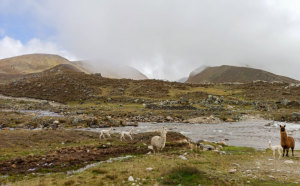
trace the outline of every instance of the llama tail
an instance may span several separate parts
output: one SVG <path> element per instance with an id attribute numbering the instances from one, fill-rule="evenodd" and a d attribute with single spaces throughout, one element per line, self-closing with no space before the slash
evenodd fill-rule
<path id="1" fill-rule="evenodd" d="M 153 150 L 153 146 L 151 145 L 152 146 L 148 146 L 148 150 L 149 149 Z"/>

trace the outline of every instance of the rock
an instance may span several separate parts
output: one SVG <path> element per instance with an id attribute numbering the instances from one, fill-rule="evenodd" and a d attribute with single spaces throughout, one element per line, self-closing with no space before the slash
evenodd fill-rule
<path id="1" fill-rule="evenodd" d="M 185 156 L 181 155 L 178 157 L 181 158 L 183 160 L 187 160 L 187 158 Z"/>
<path id="2" fill-rule="evenodd" d="M 224 141 L 220 141 L 216 144 L 218 144 L 222 146 L 227 146 L 227 143 Z"/>
<path id="3" fill-rule="evenodd" d="M 128 179 L 128 181 L 133 182 L 134 180 L 134 179 L 131 175 Z"/>
<path id="4" fill-rule="evenodd" d="M 231 174 L 233 174 L 237 172 L 237 170 L 233 168 L 234 169 L 230 169 L 228 172 Z"/>
<path id="5" fill-rule="evenodd" d="M 222 155 L 226 155 L 226 152 L 224 151 L 220 151 L 219 154 Z"/>
<path id="6" fill-rule="evenodd" d="M 166 119 L 168 121 L 172 121 L 174 119 L 170 116 L 167 116 Z"/>
<path id="7" fill-rule="evenodd" d="M 287 164 L 294 164 L 293 160 L 285 160 L 284 163 Z"/>
<path id="8" fill-rule="evenodd" d="M 204 145 L 203 150 L 208 151 L 215 150 L 215 147 L 211 145 Z"/>
<path id="9" fill-rule="evenodd" d="M 147 171 L 152 171 L 154 169 L 151 167 L 146 168 Z"/>
<path id="10" fill-rule="evenodd" d="M 236 163 L 232 163 L 232 165 L 236 167 L 240 167 L 240 165 Z"/>

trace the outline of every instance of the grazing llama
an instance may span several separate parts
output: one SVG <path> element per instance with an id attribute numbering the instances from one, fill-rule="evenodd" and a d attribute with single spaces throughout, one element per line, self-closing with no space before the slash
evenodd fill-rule
<path id="1" fill-rule="evenodd" d="M 110 139 L 111 137 L 110 133 L 112 129 L 112 126 L 110 129 L 106 130 L 101 130 L 99 137 L 100 141 L 102 138 L 102 136 L 105 140 L 105 135 L 109 137 Z"/>
<path id="2" fill-rule="evenodd" d="M 132 140 L 133 139 L 131 135 L 133 134 L 133 127 L 129 132 L 123 131 L 121 133 L 120 140 L 122 141 L 123 138 L 125 141 L 125 136 L 127 136 Z"/>
<path id="3" fill-rule="evenodd" d="M 190 140 L 188 140 L 189 147 L 191 151 L 195 150 L 196 152 L 198 148 L 197 144 L 194 143 Z"/>
<path id="4" fill-rule="evenodd" d="M 148 148 L 152 149 L 155 154 L 155 151 L 156 149 L 159 153 L 159 151 L 163 150 L 163 149 L 165 146 L 166 141 L 166 137 L 167 131 L 165 127 L 163 127 L 161 133 L 161 135 L 160 136 L 156 136 L 152 137 L 151 142 L 151 146 Z"/>
<path id="5" fill-rule="evenodd" d="M 281 157 L 281 151 L 284 149 L 279 145 L 272 146 L 271 140 L 269 140 L 269 147 L 273 152 L 273 157 L 275 161 L 275 159 L 276 149 L 278 151 L 279 157 L 278 159 L 282 158 Z"/>
<path id="6" fill-rule="evenodd" d="M 289 148 L 293 149 L 292 150 L 292 154 L 294 157 L 294 152 L 295 142 L 293 137 L 287 136 L 286 128 L 285 130 L 286 125 L 281 126 L 280 124 L 280 129 L 281 141 L 281 145 L 283 149 L 283 156 L 282 154 L 283 158 L 286 150 L 286 156 L 288 157 Z"/>

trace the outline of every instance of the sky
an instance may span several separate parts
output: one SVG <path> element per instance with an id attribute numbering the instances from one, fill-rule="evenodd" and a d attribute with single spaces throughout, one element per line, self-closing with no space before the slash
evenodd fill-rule
<path id="1" fill-rule="evenodd" d="M 231 65 L 246 66 L 263 69 L 274 73 L 291 77 L 300 80 L 300 74 L 297 69 L 300 69 L 300 1 L 296 0 L 208 0 L 108 0 L 0 0 L 0 58 L 5 58 L 13 56 L 31 53 L 49 53 L 58 54 L 70 60 L 76 60 L 87 59 L 96 63 L 104 63 L 114 65 L 129 65 L 139 70 L 150 78 L 176 80 L 189 75 L 191 71 L 201 66 Z"/>

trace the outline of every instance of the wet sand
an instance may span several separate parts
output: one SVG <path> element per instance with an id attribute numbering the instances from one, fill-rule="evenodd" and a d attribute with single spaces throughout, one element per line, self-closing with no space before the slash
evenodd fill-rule
<path id="1" fill-rule="evenodd" d="M 264 149 L 268 148 L 268 141 L 271 140 L 273 145 L 280 145 L 280 137 L 279 124 L 286 124 L 286 127 L 289 134 L 294 137 L 296 144 L 296 148 L 294 149 L 300 150 L 300 124 L 284 123 L 275 122 L 269 126 L 264 125 L 273 121 L 265 120 L 251 120 L 249 121 L 245 121 L 233 123 L 207 124 L 196 124 L 174 123 L 139 123 L 139 126 L 134 128 L 135 133 L 155 131 L 156 130 L 160 130 L 163 126 L 167 127 L 169 131 L 179 132 L 195 141 L 202 140 L 214 141 L 216 142 L 221 141 L 225 141 L 229 145 L 235 146 L 239 146 L 252 147 L 258 149 Z M 133 127 L 117 127 L 113 132 L 117 132 L 129 130 Z M 103 129 L 100 128 L 95 129 L 79 129 L 84 130 L 98 132 Z"/>

